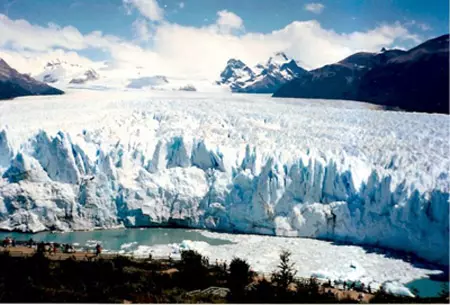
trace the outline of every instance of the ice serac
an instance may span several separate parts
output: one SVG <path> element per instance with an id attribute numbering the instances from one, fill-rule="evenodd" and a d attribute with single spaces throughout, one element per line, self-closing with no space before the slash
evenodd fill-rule
<path id="1" fill-rule="evenodd" d="M 0 167 L 4 168 L 0 185 L 0 229 L 26 231 L 91 229 L 96 228 L 108 228 L 122 224 L 126 226 L 187 226 L 196 228 L 277 235 L 322 238 L 372 245 L 413 252 L 426 259 L 448 265 L 449 245 L 449 203 L 448 178 L 444 172 L 428 187 L 417 186 L 415 180 L 399 179 L 390 168 L 380 168 L 349 155 L 338 157 L 328 156 L 311 150 L 299 151 L 288 157 L 277 151 L 270 151 L 254 145 L 223 147 L 192 136 L 175 135 L 148 142 L 145 149 L 138 145 L 121 143 L 102 144 L 90 133 L 72 136 L 64 132 L 49 134 L 40 130 L 16 153 L 8 143 L 8 131 L 1 131 L 0 136 Z M 392 159 L 393 169 L 398 161 Z"/>
<path id="2" fill-rule="evenodd" d="M 2 130 L 1 132 L 0 130 L 0 174 L 1 172 L 1 168 L 5 168 L 8 167 L 13 156 L 13 151 L 11 146 L 8 140 L 6 131 Z"/>

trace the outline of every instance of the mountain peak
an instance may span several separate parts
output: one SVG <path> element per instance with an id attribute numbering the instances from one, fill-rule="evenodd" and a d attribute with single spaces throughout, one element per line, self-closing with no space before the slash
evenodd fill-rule
<path id="1" fill-rule="evenodd" d="M 287 61 L 288 59 L 287 55 L 283 52 L 276 52 L 275 55 L 275 57 L 279 57 L 282 58 Z"/>
<path id="2" fill-rule="evenodd" d="M 296 77 L 308 72 L 299 66 L 295 60 L 290 58 L 283 52 L 276 52 L 264 63 L 259 63 L 251 69 L 241 61 L 233 58 L 227 61 L 227 65 L 220 75 L 221 80 L 216 83 L 229 85 L 233 92 L 272 93 L 282 84 Z"/>
<path id="3" fill-rule="evenodd" d="M 237 68 L 241 68 L 246 66 L 241 60 L 232 58 L 227 61 L 227 66 L 231 66 Z"/>
<path id="4" fill-rule="evenodd" d="M 238 80 L 246 79 L 250 79 L 254 77 L 254 73 L 245 63 L 240 60 L 238 60 L 233 58 L 229 60 L 228 60 L 225 68 L 221 74 L 220 75 L 221 79 L 219 83 L 225 84 L 234 82 Z"/>

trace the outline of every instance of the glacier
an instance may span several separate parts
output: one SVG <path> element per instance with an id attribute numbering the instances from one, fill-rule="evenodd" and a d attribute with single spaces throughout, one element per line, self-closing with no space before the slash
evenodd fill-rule
<path id="1" fill-rule="evenodd" d="M 46 230 L 84 230 L 101 228 L 151 226 L 181 226 L 229 232 L 239 232 L 296 237 L 307 237 L 370 245 L 411 252 L 429 261 L 449 265 L 449 116 L 440 115 L 383 111 L 372 105 L 358 102 L 317 100 L 272 99 L 268 96 L 190 92 L 145 92 L 129 90 L 69 90 L 65 96 L 21 98 L 0 103 L 0 229 L 34 232 Z"/>

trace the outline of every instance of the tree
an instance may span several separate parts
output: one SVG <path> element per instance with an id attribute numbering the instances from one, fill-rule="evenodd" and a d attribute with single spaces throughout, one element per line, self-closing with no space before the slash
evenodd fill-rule
<path id="1" fill-rule="evenodd" d="M 289 285 L 294 282 L 294 278 L 297 272 L 294 268 L 295 264 L 290 262 L 290 258 L 291 254 L 289 251 L 283 251 L 280 255 L 280 262 L 278 266 L 278 270 L 272 273 L 272 282 L 282 291 L 287 291 Z"/>
<path id="2" fill-rule="evenodd" d="M 207 286 L 208 264 L 208 260 L 197 252 L 192 250 L 182 251 L 181 256 L 181 270 L 180 274 L 181 278 L 181 285 L 189 289 L 199 288 L 203 288 Z"/>
<path id="3" fill-rule="evenodd" d="M 233 258 L 230 264 L 229 270 L 230 270 L 228 281 L 228 285 L 230 289 L 232 297 L 234 301 L 243 296 L 245 288 L 251 281 L 253 275 L 250 270 L 250 266 L 247 261 L 239 258 Z"/>

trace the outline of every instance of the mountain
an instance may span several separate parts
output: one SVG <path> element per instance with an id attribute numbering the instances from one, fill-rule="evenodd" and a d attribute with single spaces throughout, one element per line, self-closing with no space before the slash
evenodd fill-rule
<path id="1" fill-rule="evenodd" d="M 383 49 L 380 53 L 359 52 L 346 58 L 337 63 L 325 66 L 311 71 L 283 85 L 274 93 L 273 97 L 288 97 L 334 99 L 341 99 L 365 101 L 389 107 L 400 108 L 405 110 L 414 111 L 448 113 L 448 82 L 449 78 L 448 69 L 449 64 L 448 57 L 448 34 L 426 42 L 408 51 Z"/>
<path id="2" fill-rule="evenodd" d="M 367 72 L 361 82 L 358 91 L 357 99 L 391 107 L 398 107 L 405 110 L 423 112 L 449 113 L 449 35 L 444 35 L 428 41 L 412 49 L 407 52 L 388 61 L 386 65 L 379 66 Z"/>
<path id="3" fill-rule="evenodd" d="M 377 53 L 359 52 L 348 57 L 334 64 L 327 65 L 304 74 L 281 87 L 275 92 L 274 97 L 293 97 L 312 98 L 335 99 L 345 99 L 354 100 L 357 96 L 357 89 L 363 76 L 367 71 L 385 63 L 390 59 L 404 53 L 404 51 L 398 50 L 390 50 Z"/>
<path id="4" fill-rule="evenodd" d="M 216 84 L 229 86 L 233 92 L 252 93 L 273 93 L 282 85 L 289 81 L 308 72 L 300 67 L 295 60 L 288 58 L 284 52 L 278 52 L 268 59 L 266 63 L 262 64 L 258 64 L 252 69 L 240 60 L 234 59 L 230 59 L 227 63 L 226 67 L 220 75 L 220 79 Z"/>
<path id="5" fill-rule="evenodd" d="M 14 69 L 9 66 L 4 60 L 0 59 L 0 99 L 7 99 L 21 96 L 38 95 L 46 95 L 63 94 L 64 92 L 58 89 L 52 87 L 42 82 L 38 81 L 26 74 L 21 74 Z"/>
<path id="6" fill-rule="evenodd" d="M 56 59 L 47 63 L 44 68 L 42 72 L 35 76 L 37 79 L 47 83 L 60 84 L 83 84 L 89 81 L 95 80 L 99 79 L 99 74 L 92 68 L 83 66 L 83 65 L 68 62 L 64 60 Z"/>
<path id="7" fill-rule="evenodd" d="M 99 74 L 94 70 L 93 69 L 89 69 L 81 76 L 77 78 L 73 78 L 69 83 L 70 84 L 83 84 L 89 81 L 95 80 L 99 79 Z"/>
<path id="8" fill-rule="evenodd" d="M 228 84 L 232 85 L 240 82 L 244 82 L 253 79 L 255 76 L 254 72 L 245 64 L 242 61 L 234 59 L 230 59 L 227 63 L 226 67 L 220 75 L 221 79 L 218 83 L 224 84 Z"/>

